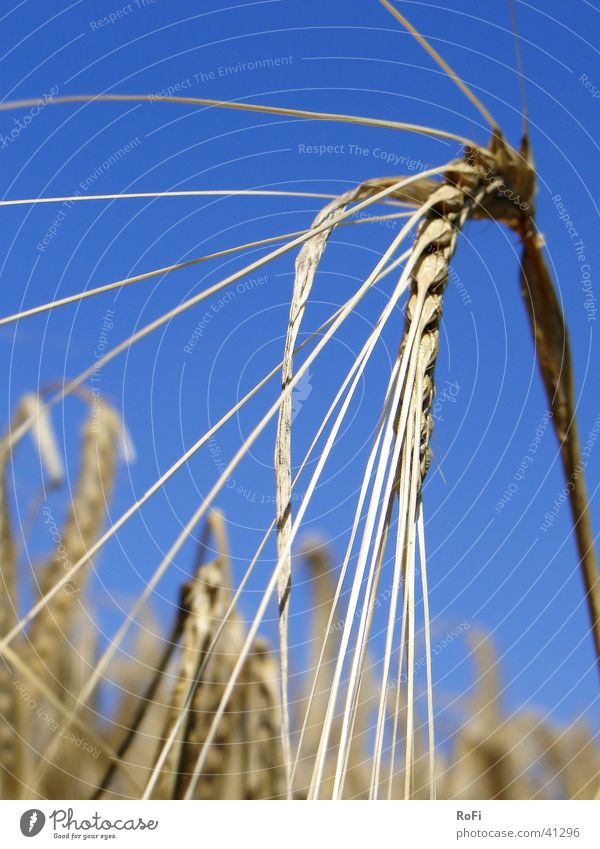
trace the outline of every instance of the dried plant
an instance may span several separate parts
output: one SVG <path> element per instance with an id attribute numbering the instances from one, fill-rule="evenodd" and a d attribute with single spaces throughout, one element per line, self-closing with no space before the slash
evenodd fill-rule
<path id="1" fill-rule="evenodd" d="M 450 265 L 466 222 L 477 219 L 503 224 L 517 234 L 522 246 L 521 286 L 569 488 L 572 514 L 596 654 L 600 667 L 600 587 L 575 418 L 574 387 L 566 325 L 535 222 L 536 174 L 529 143 L 526 111 L 521 147 L 511 147 L 487 107 L 390 1 L 379 0 L 471 102 L 491 130 L 488 147 L 446 130 L 395 121 L 190 97 L 118 94 L 57 96 L 50 103 L 173 103 L 358 125 L 448 140 L 461 147 L 455 158 L 417 174 L 375 177 L 337 197 L 318 193 L 259 190 L 204 190 L 2 200 L 0 206 L 166 196 L 297 196 L 328 200 L 307 230 L 281 234 L 121 279 L 0 318 L 0 327 L 229 254 L 269 245 L 269 252 L 195 294 L 137 330 L 42 401 L 29 395 L 0 444 L 0 655 L 0 773 L 2 796 L 50 795 L 196 799 L 365 798 L 592 798 L 599 790 L 600 755 L 591 735 L 582 725 L 558 729 L 529 712 L 505 717 L 491 644 L 481 638 L 475 648 L 480 673 L 475 698 L 463 701 L 468 718 L 455 729 L 452 754 L 436 756 L 423 488 L 430 464 L 436 365 L 444 297 Z M 95 401 L 85 426 L 79 475 L 55 552 L 37 572 L 38 596 L 24 612 L 18 602 L 17 555 L 6 471 L 14 448 L 31 431 L 51 482 L 63 474 L 50 423 L 50 411 L 82 388 L 94 372 L 193 307 L 299 247 L 281 362 L 188 448 L 130 507 L 104 530 L 124 426 L 106 400 Z M 130 519 L 268 383 L 279 376 L 280 392 L 190 515 L 112 637 L 101 651 L 83 613 L 93 559 Z M 289 611 L 293 596 L 293 550 L 307 511 L 377 343 L 406 293 L 405 322 L 377 420 L 339 570 L 334 568 L 324 544 L 313 540 L 305 549 L 314 597 L 310 669 L 290 701 Z M 379 281 L 396 272 L 396 281 L 293 475 L 292 394 L 323 349 Z M 272 422 L 276 431 L 273 466 L 276 503 L 273 519 L 240 582 L 234 588 L 224 521 L 213 505 L 242 460 Z M 401 227 L 357 290 L 318 328 L 299 344 L 313 283 L 331 235 L 340 229 L 387 218 L 400 219 Z M 182 584 L 174 620 L 160 647 L 137 644 L 133 660 L 115 662 L 129 682 L 110 721 L 100 724 L 94 709 L 108 670 L 146 610 L 157 585 L 203 520 L 207 531 L 191 579 Z M 26 674 L 40 701 L 60 715 L 61 731 L 82 730 L 99 745 L 99 759 L 80 768 L 76 749 L 26 716 L 13 683 L 12 667 Z M 272 534 L 278 554 L 252 617 L 247 622 L 238 603 Z M 371 645 L 383 574 L 390 574 L 381 662 L 373 663 Z M 425 649 L 425 710 L 419 710 L 414 647 L 422 629 Z M 258 632 L 274 597 L 278 604 L 278 654 Z M 303 499 L 293 511 L 294 486 L 303 472 L 309 477 Z M 0 111 L 23 109 L 37 101 L 1 102 Z M 27 747 L 41 758 L 34 769 Z M 215 556 L 205 557 L 211 539 Z"/>

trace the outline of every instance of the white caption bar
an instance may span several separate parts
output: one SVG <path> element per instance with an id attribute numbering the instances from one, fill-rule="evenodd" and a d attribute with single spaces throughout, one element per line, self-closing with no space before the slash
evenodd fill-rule
<path id="1" fill-rule="evenodd" d="M 339 846 L 349 849 L 375 849 L 379 846 L 434 846 L 438 849 L 449 847 L 549 846 L 597 849 L 600 845 L 600 801 L 563 802 L 547 801 L 523 802 L 366 802 L 217 802 L 135 801 L 93 802 L 75 801 L 0 802 L 0 825 L 3 846 L 55 846 L 70 843 L 175 849 L 191 847 L 240 847 L 244 849 L 316 849 Z"/>

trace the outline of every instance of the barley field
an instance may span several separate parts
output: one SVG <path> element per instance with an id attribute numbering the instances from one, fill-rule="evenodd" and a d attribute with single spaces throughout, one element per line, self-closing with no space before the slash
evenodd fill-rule
<path id="1" fill-rule="evenodd" d="M 297 4 L 287 0 L 198 4 L 137 0 L 112 7 L 87 3 L 56 9 L 11 3 L 0 24 L 6 33 L 0 137 L 3 162 L 0 345 L 4 373 L 0 476 L 0 799 L 160 800 L 531 800 L 600 798 L 600 586 L 595 546 L 600 465 L 595 291 L 597 144 L 594 132 L 600 87 L 592 35 L 596 21 L 591 3 L 457 2 L 446 5 L 386 0 Z"/>

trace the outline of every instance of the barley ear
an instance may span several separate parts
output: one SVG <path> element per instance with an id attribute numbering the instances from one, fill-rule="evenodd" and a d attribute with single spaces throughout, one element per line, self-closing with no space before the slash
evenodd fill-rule
<path id="1" fill-rule="evenodd" d="M 0 799 L 18 798 L 18 782 L 16 778 L 18 756 L 17 751 L 16 727 L 18 722 L 19 702 L 15 692 L 15 683 L 12 670 L 4 655 L 0 660 Z M 5 445 L 0 445 L 0 628 L 0 636 L 4 636 L 16 622 L 15 607 L 16 603 L 15 548 L 9 509 L 7 483 L 6 477 L 9 452 Z"/>
<path id="2" fill-rule="evenodd" d="M 48 592 L 70 567 L 87 553 L 96 540 L 102 528 L 115 477 L 118 449 L 122 434 L 121 418 L 104 400 L 94 403 L 84 426 L 79 473 L 73 498 L 55 551 L 49 563 L 42 569 L 39 579 L 40 596 Z M 52 679 L 54 688 L 64 693 L 69 671 L 70 656 L 73 649 L 69 644 L 72 611 L 85 587 L 91 566 L 90 560 L 75 580 L 66 585 L 39 614 L 33 621 L 29 635 L 34 655 L 34 661 L 46 679 Z"/>
<path id="3" fill-rule="evenodd" d="M 530 763 L 527 756 L 527 748 L 518 738 L 519 730 L 511 718 L 503 716 L 500 699 L 501 693 L 497 658 L 490 639 L 482 633 L 472 634 L 471 640 L 477 673 L 475 693 L 466 706 L 469 717 L 456 736 L 454 760 L 450 773 L 450 783 L 454 796 L 467 799 L 477 799 L 482 798 L 512 800 L 532 798 L 534 791 L 529 774 Z"/>
<path id="4" fill-rule="evenodd" d="M 313 221 L 312 228 L 316 229 L 326 223 L 330 223 L 330 227 L 316 234 L 303 245 L 298 255 L 295 266 L 295 276 L 285 343 L 281 380 L 282 399 L 279 411 L 274 461 L 276 481 L 277 521 L 277 549 L 282 565 L 278 581 L 281 680 L 282 738 L 289 798 L 291 796 L 291 759 L 287 678 L 288 674 L 288 651 L 287 640 L 289 601 L 291 589 L 291 554 L 289 548 L 292 523 L 291 506 L 292 481 L 291 464 L 291 433 L 293 414 L 293 400 L 291 391 L 286 392 L 292 379 L 294 351 L 304 313 L 317 269 L 328 239 L 337 219 L 344 211 L 347 205 L 359 193 L 359 189 L 350 192 L 335 200 L 324 208 Z"/>
<path id="5" fill-rule="evenodd" d="M 323 540 L 313 537 L 304 542 L 302 551 L 310 571 L 312 596 L 312 634 L 310 656 L 310 668 L 311 688 L 299 701 L 302 724 L 307 723 L 304 741 L 305 759 L 313 760 L 318 746 L 329 695 L 329 682 L 333 665 L 339 649 L 339 624 L 334 623 L 328 628 L 334 598 L 333 567 L 330 554 Z M 308 694 L 314 689 L 312 704 Z"/>
<path id="6" fill-rule="evenodd" d="M 140 696 L 136 695 L 133 710 L 127 702 L 133 697 L 131 681 L 131 664 L 125 665 L 128 673 L 128 691 L 121 702 L 119 711 L 125 717 L 118 725 L 123 726 L 126 721 L 127 730 L 117 749 L 117 758 L 112 761 L 100 780 L 92 798 L 100 799 L 109 788 L 113 779 L 118 772 L 120 767 L 139 734 L 141 727 L 149 713 L 155 705 L 155 699 L 164 680 L 166 671 L 174 654 L 181 636 L 187 614 L 185 603 L 188 585 L 186 584 L 177 609 L 177 614 L 170 633 L 164 642 L 162 651 L 154 668 L 151 678 Z M 135 655 L 136 659 L 140 661 L 140 653 L 139 648 Z"/>
<path id="7" fill-rule="evenodd" d="M 184 798 L 198 751 L 204 743 L 206 728 L 210 725 L 212 708 L 219 703 L 224 685 L 228 679 L 235 654 L 240 645 L 241 625 L 235 615 L 231 616 L 215 644 L 217 632 L 227 613 L 231 598 L 231 578 L 224 521 L 220 513 L 213 511 L 208 518 L 208 526 L 216 545 L 217 554 L 214 560 L 197 566 L 194 578 L 182 587 L 180 602 L 181 620 L 181 651 L 166 724 L 159 742 L 157 761 L 163 754 L 164 742 L 173 737 L 170 747 L 165 753 L 154 795 L 163 798 Z M 227 790 L 231 750 L 231 720 L 226 716 L 209 756 L 209 774 L 201 777 L 197 791 L 200 798 L 221 798 L 221 793 Z"/>
<path id="8" fill-rule="evenodd" d="M 205 657 L 218 620 L 224 612 L 221 571 L 216 561 L 199 567 L 193 580 L 185 583 L 181 588 L 177 629 L 181 632 L 182 646 L 175 682 L 172 693 L 170 713 L 160 742 L 168 737 L 180 712 L 185 709 L 186 700 L 190 691 L 195 685 L 196 672 Z M 174 788 L 178 779 L 177 766 L 183 741 L 175 741 L 164 765 L 158 787 L 158 795 L 164 798 L 173 798 Z"/>
<path id="9" fill-rule="evenodd" d="M 186 796 L 198 756 L 204 745 L 214 714 L 220 703 L 243 641 L 240 621 L 232 616 L 211 654 L 203 676 L 198 682 L 198 671 L 210 641 L 228 606 L 230 594 L 224 585 L 221 569 L 212 564 L 203 568 L 203 579 L 209 592 L 219 603 L 219 608 L 208 614 L 199 630 L 190 623 L 190 639 L 185 644 L 190 660 L 189 671 L 183 670 L 182 682 L 189 688 L 191 682 L 193 688 L 193 696 L 185 719 L 173 797 L 182 799 Z M 240 764 L 239 729 L 240 712 L 239 689 L 236 687 L 209 749 L 205 767 L 195 788 L 195 798 L 207 799 L 240 798 L 242 778 Z"/>
<path id="10" fill-rule="evenodd" d="M 244 756 L 243 771 L 245 778 L 244 799 L 275 799 L 285 797 L 286 789 L 281 743 L 281 713 L 278 688 L 278 664 L 267 642 L 262 637 L 257 637 L 245 665 L 241 680 L 241 730 Z"/>
<path id="11" fill-rule="evenodd" d="M 22 398 L 17 416 L 19 423 L 32 419 L 35 423 L 31 430 L 32 439 L 48 476 L 49 487 L 55 487 L 60 483 L 64 475 L 64 467 L 51 421 L 50 412 L 44 407 L 40 395 L 33 393 L 29 393 Z"/>
<path id="12" fill-rule="evenodd" d="M 41 460 L 47 471 L 50 485 L 55 485 L 62 477 L 62 464 L 48 414 L 41 413 L 41 403 L 38 395 L 31 392 L 22 398 L 8 432 L 0 442 L 0 637 L 8 633 L 18 620 L 17 582 L 16 578 L 17 552 L 12 530 L 7 482 L 7 470 L 12 454 L 12 433 L 19 424 L 30 416 L 35 420 L 32 436 Z M 27 770 L 24 737 L 22 700 L 17 697 L 14 675 L 5 657 L 0 659 L 0 798 L 20 798 L 24 777 Z"/>

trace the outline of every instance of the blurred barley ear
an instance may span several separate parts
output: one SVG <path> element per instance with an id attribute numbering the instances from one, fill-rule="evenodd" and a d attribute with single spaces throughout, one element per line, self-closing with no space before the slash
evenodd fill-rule
<path id="1" fill-rule="evenodd" d="M 15 684 L 13 672 L 5 656 L 0 659 L 0 798 L 20 798 L 20 789 L 17 776 L 19 771 L 19 734 L 22 712 L 19 700 L 15 692 Z M 16 594 L 16 578 L 15 547 L 10 516 L 7 482 L 7 466 L 10 459 L 10 452 L 5 438 L 0 446 L 0 559 L 2 584 L 0 588 L 0 637 L 8 633 L 18 619 L 15 613 L 17 603 Z"/>
<path id="2" fill-rule="evenodd" d="M 84 557 L 100 534 L 106 517 L 116 471 L 118 448 L 124 430 L 120 417 L 105 401 L 92 402 L 83 430 L 79 473 L 70 507 L 52 558 L 39 572 L 38 585 L 42 598 L 78 560 Z M 83 595 L 91 567 L 89 560 L 77 577 L 63 588 L 33 621 L 29 634 L 33 661 L 41 677 L 45 678 L 58 694 L 65 698 L 71 693 L 70 678 L 74 655 L 74 649 L 70 642 L 72 619 Z"/>
<path id="3" fill-rule="evenodd" d="M 12 526 L 8 487 L 8 470 L 13 454 L 13 433 L 27 418 L 32 421 L 31 435 L 42 467 L 47 475 L 47 486 L 51 488 L 59 483 L 63 474 L 63 468 L 52 426 L 48 414 L 44 412 L 41 398 L 36 393 L 28 393 L 21 398 L 9 430 L 0 440 L 0 575 L 2 584 L 0 588 L 0 638 L 5 635 L 17 624 L 19 606 L 17 572 L 17 551 Z M 20 798 L 25 788 L 24 784 L 28 770 L 28 752 L 25 742 L 27 735 L 27 720 L 23 701 L 18 692 L 19 680 L 8 659 L 4 655 L 0 660 L 0 798 Z"/>

